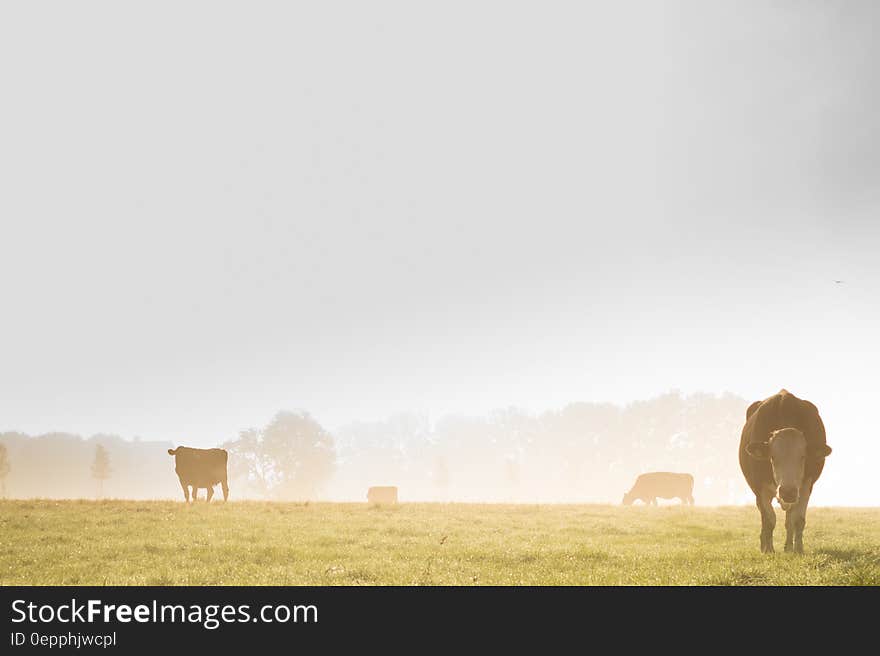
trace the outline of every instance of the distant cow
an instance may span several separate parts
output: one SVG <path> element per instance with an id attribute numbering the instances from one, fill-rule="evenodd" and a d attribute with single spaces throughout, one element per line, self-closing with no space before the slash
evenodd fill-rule
<path id="1" fill-rule="evenodd" d="M 739 462 L 747 483 L 755 494 L 762 521 L 760 541 L 761 551 L 765 553 L 773 552 L 773 533 L 777 517 L 771 503 L 775 497 L 786 514 L 786 532 L 785 551 L 803 552 L 803 532 L 805 525 L 806 511 L 813 485 L 822 473 L 826 456 L 832 452 L 826 441 L 826 432 L 816 406 L 784 390 L 764 400 L 752 403 L 747 410 L 739 448 Z"/>
<path id="2" fill-rule="evenodd" d="M 398 504 L 398 488 L 395 486 L 375 486 L 369 488 L 367 494 L 368 503 L 375 504 Z"/>
<path id="3" fill-rule="evenodd" d="M 639 499 L 647 504 L 657 505 L 657 498 L 679 498 L 683 504 L 694 505 L 693 490 L 694 480 L 692 475 L 687 473 L 653 472 L 639 475 L 631 489 L 623 496 L 623 505 L 632 505 L 635 500 Z"/>
<path id="4" fill-rule="evenodd" d="M 181 446 L 176 449 L 169 449 L 168 454 L 175 457 L 175 469 L 184 493 L 185 501 L 190 502 L 189 487 L 192 487 L 192 500 L 196 500 L 198 488 L 207 488 L 207 500 L 211 501 L 214 493 L 213 486 L 219 483 L 222 487 L 224 501 L 228 500 L 227 469 L 228 454 L 226 450 L 220 449 L 198 449 Z"/>

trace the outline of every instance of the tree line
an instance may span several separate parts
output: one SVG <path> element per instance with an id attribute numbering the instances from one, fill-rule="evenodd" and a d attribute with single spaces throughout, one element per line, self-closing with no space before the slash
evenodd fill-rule
<path id="1" fill-rule="evenodd" d="M 747 402 L 737 396 L 671 393 L 622 406 L 606 403 L 579 402 L 537 415 L 513 408 L 497 410 L 484 417 L 446 416 L 434 421 L 425 415 L 403 414 L 381 421 L 352 423 L 330 432 L 306 412 L 281 411 L 263 428 L 249 428 L 217 445 L 228 450 L 231 498 L 363 500 L 370 485 L 398 485 L 402 500 L 534 502 L 618 502 L 638 474 L 647 471 L 680 471 L 694 474 L 697 503 L 732 503 L 741 501 L 745 493 L 735 456 Z M 178 498 L 179 488 L 167 449 L 176 445 L 163 441 L 127 440 L 115 435 L 80 436 L 63 433 L 30 436 L 19 433 L 0 433 L 0 492 L 17 497 L 49 497 Z"/>

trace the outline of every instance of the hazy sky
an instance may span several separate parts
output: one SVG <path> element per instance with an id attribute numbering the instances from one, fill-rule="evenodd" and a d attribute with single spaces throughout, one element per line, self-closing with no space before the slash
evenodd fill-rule
<path id="1" fill-rule="evenodd" d="M 876 424 L 880 273 L 880 93 L 876 29 L 880 6 L 871 2 L 469 2 L 162 2 L 4 3 L 0 12 L 0 430 L 106 432 L 213 445 L 285 408 L 309 410 L 327 427 L 402 411 L 479 413 L 508 404 L 538 411 L 576 400 L 630 401 L 677 388 L 764 398 L 783 386 L 819 405 L 841 471 L 858 477 L 866 453 L 880 454 Z"/>

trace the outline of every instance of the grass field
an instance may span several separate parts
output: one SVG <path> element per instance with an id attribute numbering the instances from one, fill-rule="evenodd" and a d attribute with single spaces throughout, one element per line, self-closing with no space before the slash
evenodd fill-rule
<path id="1" fill-rule="evenodd" d="M 396 584 L 460 585 L 753 584 L 880 584 L 880 509 L 816 508 L 809 510 L 804 555 L 758 553 L 758 510 L 751 507 L 700 508 L 563 505 L 406 504 L 391 508 L 369 507 L 364 504 L 239 502 L 186 505 L 177 502 L 93 501 L 6 501 L 0 501 L 0 584 L 234 585 L 351 585 Z M 781 511 L 774 541 L 781 552 L 784 531 Z"/>

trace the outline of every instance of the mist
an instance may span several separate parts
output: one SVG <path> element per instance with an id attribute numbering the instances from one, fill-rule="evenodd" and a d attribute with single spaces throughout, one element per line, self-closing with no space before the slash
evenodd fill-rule
<path id="1" fill-rule="evenodd" d="M 875 26 L 880 8 L 872 2 L 645 2 L 628 3 L 453 2 L 431 11 L 398 2 L 313 4 L 197 2 L 157 3 L 135 10 L 111 2 L 53 3 L 52 18 L 28 2 L 0 8 L 0 67 L 5 85 L 0 144 L 0 427 L 9 451 L 8 495 L 93 497 L 98 487 L 90 472 L 96 444 L 105 442 L 115 473 L 104 482 L 104 496 L 174 498 L 178 493 L 167 447 L 217 447 L 266 428 L 281 410 L 310 416 L 333 438 L 333 472 L 306 491 L 283 478 L 233 489 L 233 497 L 277 495 L 276 485 L 298 498 L 362 499 L 367 484 L 399 484 L 402 499 L 616 502 L 641 469 L 695 470 L 697 503 L 741 503 L 735 452 L 745 406 L 784 387 L 819 406 L 833 450 L 813 504 L 877 505 L 870 467 L 880 454 L 874 428 L 874 372 L 879 366 L 880 142 Z M 41 474 L 54 455 L 48 435 L 61 434 L 71 473 Z M 581 403 L 613 413 L 564 428 L 567 409 Z M 668 417 L 706 410 L 712 418 L 703 433 Z M 650 419 L 634 419 L 647 403 Z M 434 482 L 446 468 L 446 487 Z"/>
<path id="2" fill-rule="evenodd" d="M 535 415 L 510 406 L 481 416 L 448 415 L 435 419 L 414 413 L 396 415 L 381 421 L 352 422 L 330 433 L 308 412 L 279 411 L 265 426 L 247 429 L 219 445 L 228 450 L 231 500 L 342 501 L 366 502 L 366 490 L 373 485 L 397 485 L 401 501 L 527 503 L 618 503 L 639 474 L 651 471 L 677 471 L 695 476 L 694 495 L 700 505 L 726 505 L 752 502 L 752 496 L 740 472 L 735 452 L 748 401 L 733 395 L 683 394 L 675 391 L 621 406 L 609 403 L 578 402 Z M 11 497 L 167 499 L 180 497 L 180 488 L 168 450 L 180 444 L 142 439 L 127 440 L 111 435 L 80 436 L 62 433 L 33 436 L 3 432 L 0 441 L 8 465 L 3 488 Z M 872 505 L 873 497 L 859 498 L 857 482 L 847 482 L 831 461 L 825 476 L 831 483 L 816 488 L 815 505 Z M 104 450 L 110 463 L 105 476 L 96 475 L 97 450 Z"/>

